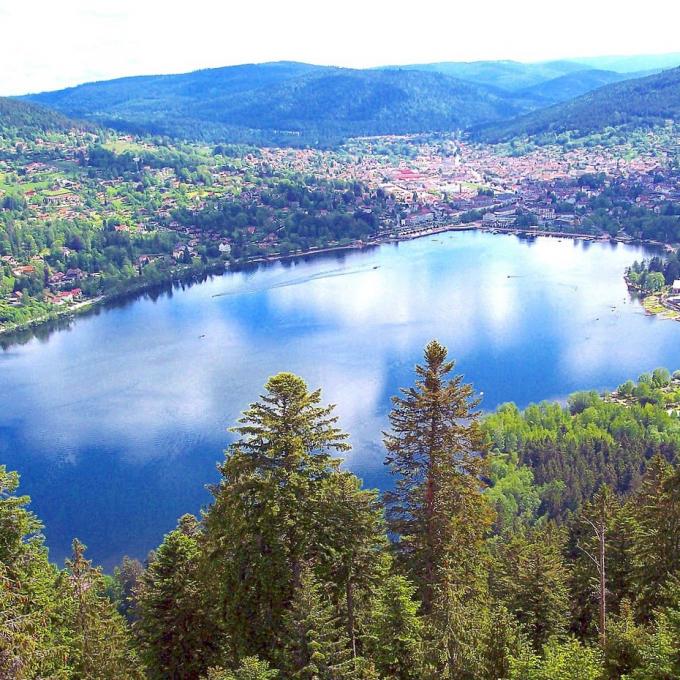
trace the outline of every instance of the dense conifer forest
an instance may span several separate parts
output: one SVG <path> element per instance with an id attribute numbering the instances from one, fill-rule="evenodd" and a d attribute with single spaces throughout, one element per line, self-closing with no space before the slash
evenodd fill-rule
<path id="1" fill-rule="evenodd" d="M 544 402 L 521 411 L 511 403 L 482 418 L 474 389 L 462 379 L 441 343 L 429 342 L 412 384 L 394 397 L 383 446 L 393 485 L 385 495 L 367 488 L 340 464 L 350 446 L 331 405 L 293 373 L 274 375 L 232 429 L 234 439 L 219 466 L 220 480 L 212 489 L 213 501 L 199 516 L 185 515 L 143 563 L 128 557 L 108 576 L 92 565 L 81 542 L 74 539 L 72 556 L 61 569 L 49 562 L 41 525 L 18 490 L 19 475 L 0 466 L 0 678 L 252 680 L 279 679 L 356 679 L 413 680 L 422 678 L 536 680 L 672 679 L 680 676 L 680 472 L 678 468 L 680 377 L 662 369 L 623 384 L 611 394 L 577 393 L 564 405 Z"/>
<path id="2" fill-rule="evenodd" d="M 527 114 L 509 122 L 490 123 L 479 130 L 477 136 L 485 141 L 496 142 L 523 136 L 557 135 L 573 130 L 576 136 L 584 136 L 615 127 L 622 127 L 628 130 L 641 127 L 646 128 L 664 124 L 667 120 L 677 120 L 680 113 L 680 68 L 673 68 L 658 74 L 623 82 L 610 84 L 571 100 Z"/>
<path id="3" fill-rule="evenodd" d="M 83 84 L 57 91 L 26 95 L 25 99 L 107 127 L 139 134 L 169 135 L 176 138 L 268 144 L 332 146 L 351 136 L 466 130 L 483 141 L 496 142 L 529 136 L 548 137 L 551 142 L 559 135 L 569 132 L 578 137 L 613 128 L 652 128 L 678 116 L 680 104 L 679 70 L 677 57 L 659 66 L 650 62 L 638 72 L 596 69 L 587 64 L 567 61 L 530 64 L 503 62 L 442 63 L 370 69 L 346 69 L 291 62 L 246 64 L 173 75 L 131 77 Z"/>

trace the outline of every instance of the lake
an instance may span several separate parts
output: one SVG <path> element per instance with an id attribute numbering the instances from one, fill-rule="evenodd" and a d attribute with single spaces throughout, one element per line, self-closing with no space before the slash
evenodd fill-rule
<path id="1" fill-rule="evenodd" d="M 522 406 L 541 399 L 564 399 L 572 390 L 610 388 L 657 366 L 680 368 L 680 324 L 647 316 L 629 295 L 622 277 L 625 266 L 650 254 L 640 246 L 539 238 L 533 241 L 479 232 L 464 232 L 263 266 L 210 279 L 203 283 L 104 309 L 76 320 L 70 327 L 0 350 L 0 462 L 22 473 L 21 491 L 32 496 L 32 507 L 45 524 L 52 560 L 62 561 L 75 535 L 88 545 L 90 557 L 109 568 L 125 554 L 143 558 L 185 512 L 196 512 L 211 498 L 204 485 L 218 480 L 215 466 L 230 438 L 226 429 L 259 393 L 268 376 L 284 370 L 301 374 L 313 388 L 322 387 L 324 400 L 337 403 L 342 426 L 351 433 L 354 448 L 345 462 L 370 485 L 388 486 L 382 463 L 381 435 L 393 393 L 413 381 L 413 366 L 427 341 L 435 337 L 447 345 L 459 371 L 483 394 L 483 408 L 489 410 L 510 399 Z"/>

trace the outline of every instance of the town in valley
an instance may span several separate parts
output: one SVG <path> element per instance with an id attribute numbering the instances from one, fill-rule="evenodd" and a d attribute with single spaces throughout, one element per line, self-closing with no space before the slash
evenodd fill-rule
<path id="1" fill-rule="evenodd" d="M 355 248 L 450 230 L 475 228 L 529 236 L 543 235 L 656 243 L 672 253 L 680 237 L 680 146 L 673 123 L 663 127 L 605 143 L 569 143 L 525 146 L 477 143 L 452 135 L 419 135 L 354 138 L 331 150 L 218 144 L 213 146 L 120 134 L 91 128 L 51 131 L 20 139 L 10 133 L 0 136 L 0 329 L 10 329 L 66 312 L 71 312 L 116 295 L 253 262 L 340 248 Z M 675 268 L 664 285 L 671 285 L 680 274 Z"/>

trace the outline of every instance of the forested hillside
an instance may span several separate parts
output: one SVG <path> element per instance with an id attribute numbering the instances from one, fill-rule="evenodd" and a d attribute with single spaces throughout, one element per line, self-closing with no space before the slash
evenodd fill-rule
<path id="1" fill-rule="evenodd" d="M 428 344 L 412 385 L 395 396 L 383 445 L 394 486 L 382 497 L 340 466 L 340 456 L 349 449 L 348 437 L 320 393 L 289 372 L 272 377 L 232 430 L 236 437 L 219 466 L 221 481 L 212 488 L 213 501 L 200 518 L 185 514 L 144 564 L 126 557 L 113 576 L 104 576 L 85 559 L 83 544 L 74 540 L 72 557 L 61 570 L 49 564 L 38 521 L 27 508 L 29 498 L 16 495 L 18 476 L 0 467 L 0 678 L 28 678 L 264 680 L 420 679 L 543 680 L 670 679 L 680 677 L 680 470 L 677 466 L 680 443 L 680 377 L 659 369 L 604 396 L 588 393 L 573 395 L 568 405 L 542 404 L 521 412 L 509 404 L 481 421 L 473 388 L 455 374 L 445 348 L 435 341 Z"/>
<path id="2" fill-rule="evenodd" d="M 8 98 L 0 97 L 0 134 L 21 129 L 22 134 L 37 134 L 55 130 L 64 131 L 73 127 L 75 123 L 63 115 L 53 110 L 37 105 Z"/>
<path id="3" fill-rule="evenodd" d="M 573 131 L 578 137 L 600 131 L 606 128 L 621 126 L 630 129 L 640 127 L 648 128 L 665 123 L 668 119 L 677 120 L 680 115 L 680 68 L 676 68 L 646 77 L 608 85 L 570 101 L 528 114 L 510 122 L 484 126 L 476 132 L 476 136 L 483 141 L 497 142 L 527 135 L 556 134 Z"/>
<path id="4" fill-rule="evenodd" d="M 343 69 L 282 62 L 277 63 L 228 67 L 170 76 L 147 76 L 86 84 L 60 91 L 28 96 L 30 100 L 113 127 L 206 140 L 269 141 L 310 143 L 329 142 L 348 136 L 402 133 L 459 129 L 475 123 L 511 117 L 531 109 L 531 102 L 496 89 L 440 74 L 394 69 L 372 70 Z"/>
<path id="5" fill-rule="evenodd" d="M 206 69 L 184 74 L 139 76 L 89 83 L 57 91 L 29 94 L 23 98 L 72 116 L 133 133 L 164 134 L 184 139 L 294 145 L 331 145 L 348 137 L 473 129 L 481 140 L 496 142 L 519 136 L 574 131 L 582 135 L 613 126 L 652 126 L 679 114 L 678 68 L 640 78 L 680 59 L 674 55 L 664 55 L 664 59 L 553 61 L 530 64 L 510 61 L 447 62 L 368 69 L 337 68 L 294 62 L 275 62 Z"/>
<path id="6" fill-rule="evenodd" d="M 588 69 L 569 73 L 550 80 L 541 82 L 521 90 L 520 93 L 528 97 L 544 102 L 546 106 L 569 100 L 587 93 L 609 84 L 631 79 L 635 74 L 623 74 L 612 71 L 593 69 Z M 639 76 L 649 75 L 645 73 Z"/>
<path id="7" fill-rule="evenodd" d="M 584 70 L 585 66 L 574 61 L 566 60 L 531 63 L 526 63 L 510 60 L 489 60 L 487 61 L 457 62 L 440 62 L 408 65 L 403 67 L 412 70 L 436 72 L 465 80 L 498 88 L 509 91 L 517 91 L 543 83 L 567 74 L 576 73 Z"/>

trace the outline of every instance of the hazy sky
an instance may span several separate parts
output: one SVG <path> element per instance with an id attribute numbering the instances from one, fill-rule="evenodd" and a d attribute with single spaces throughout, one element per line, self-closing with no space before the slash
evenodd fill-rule
<path id="1" fill-rule="evenodd" d="M 0 0 L 0 94 L 9 95 L 62 87 L 92 80 L 135 74 L 182 72 L 204 67 L 285 59 L 355 67 L 448 60 L 513 59 L 528 61 L 574 56 L 679 52 L 680 1 L 676 0 L 647 0 L 643 3 L 624 0 L 410 0 L 183 0 Z"/>

